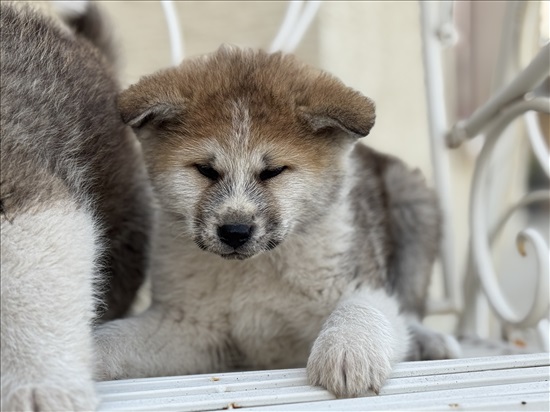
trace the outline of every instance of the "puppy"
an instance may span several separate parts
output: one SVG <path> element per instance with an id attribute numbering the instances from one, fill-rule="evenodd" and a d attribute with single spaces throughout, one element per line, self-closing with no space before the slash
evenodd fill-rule
<path id="1" fill-rule="evenodd" d="M 0 104 L 1 144 L 0 219 L 1 229 L 1 409 L 7 411 L 92 410 L 97 402 L 92 379 L 93 355 L 91 328 L 97 309 L 104 320 L 119 316 L 126 312 L 144 276 L 152 216 L 150 208 L 151 194 L 138 142 L 130 129 L 121 121 L 116 105 L 117 85 L 110 62 L 104 56 L 112 53 L 101 16 L 93 4 L 66 17 L 73 31 L 27 7 L 3 3 L 0 7 L 1 51 Z M 98 308 L 99 299 L 105 302 Z"/>
<path id="2" fill-rule="evenodd" d="M 376 110 L 372 101 L 328 74 L 302 64 L 291 56 L 222 46 L 216 53 L 184 61 L 181 65 L 147 77 L 120 94 L 119 106 L 123 120 L 134 128 L 142 142 L 146 163 L 160 206 L 158 231 L 154 235 L 151 265 L 153 304 L 143 315 L 103 324 L 95 336 L 102 359 L 98 377 L 109 379 L 253 369 L 292 368 L 306 365 L 311 384 L 323 386 L 339 397 L 363 395 L 367 390 L 379 391 L 395 363 L 406 358 L 440 358 L 452 355 L 452 349 L 443 337 L 421 326 L 431 268 L 437 252 L 440 220 L 436 198 L 418 171 L 410 171 L 401 161 L 376 152 L 356 142 L 373 128 Z"/>

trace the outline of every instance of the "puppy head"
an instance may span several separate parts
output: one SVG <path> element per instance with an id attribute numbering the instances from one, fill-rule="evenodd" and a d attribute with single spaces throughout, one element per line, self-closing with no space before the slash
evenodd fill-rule
<path id="1" fill-rule="evenodd" d="M 223 46 L 213 54 L 185 61 L 178 67 L 165 70 L 145 78 L 122 93 L 119 99 L 119 106 L 123 120 L 133 128 L 141 140 L 151 178 L 164 209 L 175 216 L 182 226 L 176 229 L 185 231 L 199 247 L 227 258 L 244 259 L 276 247 L 292 232 L 303 232 L 328 211 L 341 189 L 347 156 L 357 139 L 368 134 L 374 123 L 374 105 L 371 100 L 347 87 L 330 75 L 299 63 L 292 56 L 240 49 Z"/>

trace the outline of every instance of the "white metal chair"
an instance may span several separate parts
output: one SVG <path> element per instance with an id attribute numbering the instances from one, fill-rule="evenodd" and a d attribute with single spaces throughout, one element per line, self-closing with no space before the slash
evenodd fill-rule
<path id="1" fill-rule="evenodd" d="M 495 146 L 510 123 L 524 114 L 532 151 L 548 177 L 550 156 L 539 127 L 536 112 L 548 113 L 550 109 L 548 91 L 542 90 L 549 75 L 550 45 L 544 45 L 534 59 L 521 72 L 518 66 L 518 55 L 521 44 L 519 35 L 522 23 L 531 28 L 537 22 L 524 20 L 532 15 L 527 9 L 533 5 L 526 2 L 510 2 L 504 26 L 512 36 L 504 36 L 499 59 L 506 67 L 497 68 L 500 89 L 468 119 L 462 120 L 450 128 L 446 120 L 443 74 L 439 57 L 439 48 L 449 35 L 450 21 L 440 21 L 437 5 L 421 2 L 426 85 L 430 117 L 430 132 L 432 140 L 432 156 L 437 186 L 445 216 L 445 230 L 447 234 L 452 234 L 451 192 L 449 188 L 450 172 L 447 157 L 447 147 L 456 148 L 468 139 L 485 138 L 482 150 L 477 159 L 470 197 L 470 253 L 464 291 L 457 287 L 458 274 L 454 271 L 453 235 L 444 236 L 442 254 L 447 298 L 442 308 L 457 313 L 460 317 L 458 335 L 481 334 L 482 312 L 478 310 L 477 299 L 480 290 L 484 293 L 494 313 L 502 324 L 503 336 L 512 328 L 538 328 L 538 340 L 532 348 L 548 352 L 549 268 L 548 246 L 542 235 L 532 227 L 518 234 L 518 249 L 522 255 L 527 254 L 526 243 L 531 244 L 537 263 L 536 291 L 531 305 L 527 313 L 520 315 L 509 304 L 502 293 L 490 254 L 490 246 L 514 212 L 534 202 L 548 202 L 550 198 L 548 190 L 540 190 L 529 194 L 508 209 L 500 219 L 491 222 L 487 215 L 491 191 L 486 177 L 491 173 L 490 162 Z M 516 72 L 514 77 L 510 80 L 504 78 L 504 71 Z"/>

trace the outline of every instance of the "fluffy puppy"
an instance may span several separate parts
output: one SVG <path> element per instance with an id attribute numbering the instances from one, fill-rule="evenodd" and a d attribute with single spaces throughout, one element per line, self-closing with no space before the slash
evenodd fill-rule
<path id="1" fill-rule="evenodd" d="M 152 266 L 153 302 L 151 308 L 140 316 L 108 323 L 98 329 L 97 342 L 102 358 L 98 376 L 107 379 L 210 372 L 241 369 L 306 367 L 311 384 L 324 386 L 338 396 L 359 396 L 368 390 L 379 391 L 395 363 L 406 358 L 439 358 L 451 355 L 445 339 L 420 325 L 430 273 L 437 250 L 440 218 L 436 198 L 418 171 L 412 172 L 400 161 L 355 143 L 368 134 L 375 122 L 374 103 L 328 74 L 300 63 L 291 56 L 222 46 L 216 53 L 184 61 L 181 65 L 146 77 L 120 95 L 119 106 L 123 120 L 134 128 L 142 142 L 148 171 L 161 206 L 159 227 L 153 241 Z"/>
<path id="2" fill-rule="evenodd" d="M 55 20 L 47 18 L 25 6 L 2 3 L 0 7 L 1 53 L 0 99 L 1 151 L 0 213 L 1 235 L 1 406 L 2 411 L 93 410 L 97 401 L 92 380 L 93 350 L 91 330 L 99 296 L 107 305 L 100 310 L 104 319 L 120 316 L 126 312 L 144 276 L 151 222 L 151 193 L 138 143 L 130 129 L 121 120 L 116 106 L 117 86 L 110 63 L 104 56 L 112 53 L 101 16 L 94 5 L 66 16 L 72 31 Z"/>

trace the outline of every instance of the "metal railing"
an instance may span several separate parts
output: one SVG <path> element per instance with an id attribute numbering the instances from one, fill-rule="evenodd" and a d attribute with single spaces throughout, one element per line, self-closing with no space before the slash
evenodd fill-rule
<path id="1" fill-rule="evenodd" d="M 480 289 L 486 297 L 494 314 L 502 324 L 503 328 L 538 328 L 540 348 L 548 352 L 549 280 L 549 249 L 542 235 L 534 228 L 523 229 L 517 236 L 517 248 L 522 255 L 533 254 L 537 264 L 537 274 L 535 292 L 530 306 L 526 313 L 518 314 L 509 303 L 502 292 L 491 257 L 491 245 L 511 216 L 518 210 L 535 202 L 550 201 L 550 194 L 546 189 L 527 194 L 515 204 L 511 205 L 492 229 L 488 223 L 487 214 L 488 194 L 487 177 L 490 173 L 489 165 L 496 146 L 508 125 L 519 117 L 524 116 L 527 123 L 527 132 L 533 153 L 549 178 L 550 156 L 537 122 L 536 113 L 550 113 L 550 100 L 541 86 L 550 74 L 550 45 L 544 45 L 530 63 L 505 84 L 484 104 L 475 111 L 472 116 L 449 127 L 445 115 L 446 102 L 441 59 L 442 42 L 447 41 L 450 21 L 440 10 L 447 2 L 421 2 L 424 60 L 434 174 L 444 213 L 444 236 L 442 244 L 442 255 L 445 283 L 445 299 L 436 312 L 454 311 L 461 316 L 458 333 L 465 334 L 478 332 L 476 323 L 477 293 Z M 469 213 L 470 247 L 469 266 L 465 281 L 467 288 L 465 305 L 461 305 L 462 298 L 456 292 L 462 290 L 457 287 L 458 278 L 454 264 L 455 259 L 452 241 L 452 227 L 450 173 L 446 147 L 455 149 L 466 140 L 484 137 L 483 147 L 475 163 L 475 170 L 471 186 Z M 510 9 L 505 26 L 513 37 L 502 47 L 503 53 L 517 52 L 521 43 L 517 38 L 520 31 L 518 25 L 525 23 L 520 16 L 531 16 L 524 8 L 533 6 L 520 1 L 507 4 Z M 499 67 L 497 77 L 504 79 L 502 73 L 511 67 Z M 513 64 L 514 60 L 501 56 L 500 63 Z"/>

